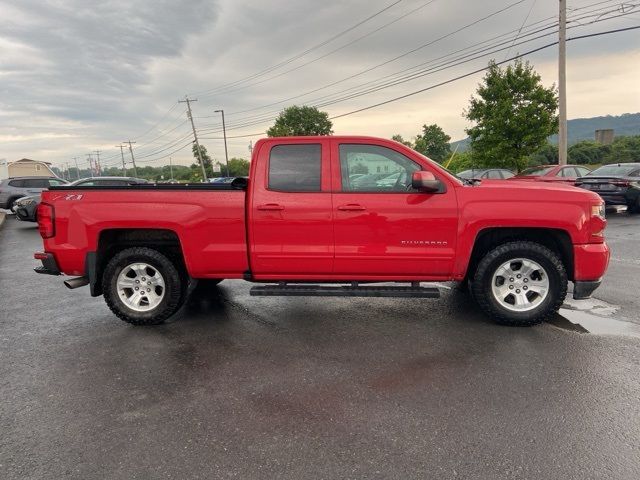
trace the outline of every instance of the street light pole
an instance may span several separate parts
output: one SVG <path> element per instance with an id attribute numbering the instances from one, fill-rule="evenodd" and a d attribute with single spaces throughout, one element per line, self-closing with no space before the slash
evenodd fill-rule
<path id="1" fill-rule="evenodd" d="M 566 0 L 559 0 L 559 56 L 558 89 L 559 111 L 559 132 L 558 137 L 559 159 L 559 165 L 567 165 L 567 109 L 566 86 Z"/>
<path id="2" fill-rule="evenodd" d="M 229 177 L 228 152 L 227 146 L 226 131 L 225 121 L 224 110 L 220 109 L 221 110 L 215 110 L 214 114 L 215 113 L 221 113 L 222 119 L 223 132 L 224 144 L 225 151 L 226 171 L 226 176 Z"/>

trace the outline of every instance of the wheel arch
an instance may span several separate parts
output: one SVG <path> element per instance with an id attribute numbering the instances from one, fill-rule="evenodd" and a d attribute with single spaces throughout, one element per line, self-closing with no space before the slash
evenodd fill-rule
<path id="1" fill-rule="evenodd" d="M 85 270 L 90 282 L 91 296 L 98 296 L 103 293 L 101 280 L 104 269 L 108 261 L 119 252 L 127 248 L 136 247 L 145 247 L 154 249 L 159 251 L 172 260 L 183 274 L 187 273 L 182 245 L 179 236 L 175 231 L 168 229 L 145 229 L 141 228 L 131 229 L 106 229 L 101 231 L 98 237 L 96 252 L 88 252 L 85 261 Z"/>
<path id="2" fill-rule="evenodd" d="M 514 241 L 531 241 L 543 245 L 558 254 L 565 268 L 569 280 L 574 281 L 574 261 L 573 246 L 570 235 L 567 231 L 560 229 L 529 227 L 490 227 L 480 231 L 476 237 L 471 254 L 465 277 L 465 282 L 473 275 L 480 261 L 484 255 L 497 246 Z"/>

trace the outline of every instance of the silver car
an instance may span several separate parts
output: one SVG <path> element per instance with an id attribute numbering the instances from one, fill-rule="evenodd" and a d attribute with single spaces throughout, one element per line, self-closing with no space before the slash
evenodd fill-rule
<path id="1" fill-rule="evenodd" d="M 11 210 L 14 205 L 15 201 L 22 197 L 35 195 L 52 186 L 66 185 L 67 181 L 53 177 L 14 177 L 2 181 L 0 184 L 0 208 Z"/>

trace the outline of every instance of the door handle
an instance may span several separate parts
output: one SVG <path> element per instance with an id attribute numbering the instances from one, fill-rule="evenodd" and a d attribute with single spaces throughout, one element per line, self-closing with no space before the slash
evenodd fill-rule
<path id="1" fill-rule="evenodd" d="M 284 210 L 285 207 L 281 205 L 273 203 L 267 203 L 269 204 L 265 204 L 259 205 L 258 204 L 257 209 L 263 211 L 279 211 Z"/>
<path id="2" fill-rule="evenodd" d="M 343 211 L 363 211 L 367 209 L 363 206 L 358 204 L 347 204 L 345 205 L 341 205 L 337 207 L 338 210 Z"/>

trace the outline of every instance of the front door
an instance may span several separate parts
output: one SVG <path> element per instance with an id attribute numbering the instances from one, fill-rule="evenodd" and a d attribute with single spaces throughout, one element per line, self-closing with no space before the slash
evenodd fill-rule
<path id="1" fill-rule="evenodd" d="M 285 140 L 277 145 L 263 144 L 258 153 L 259 169 L 251 179 L 250 216 L 249 220 L 250 264 L 255 279 L 304 278 L 321 277 L 332 273 L 334 252 L 332 214 L 329 140 L 325 139 L 307 141 L 298 139 L 289 143 Z"/>
<path id="2" fill-rule="evenodd" d="M 456 244 L 457 208 L 454 187 L 443 193 L 423 193 L 411 189 L 412 172 L 429 168 L 391 148 L 363 143 L 340 143 L 335 139 L 332 149 L 332 168 L 339 171 L 333 194 L 335 249 L 335 259 L 334 270 L 337 275 L 352 275 L 354 279 L 368 277 L 418 278 L 431 279 L 447 278 L 452 272 Z"/>

